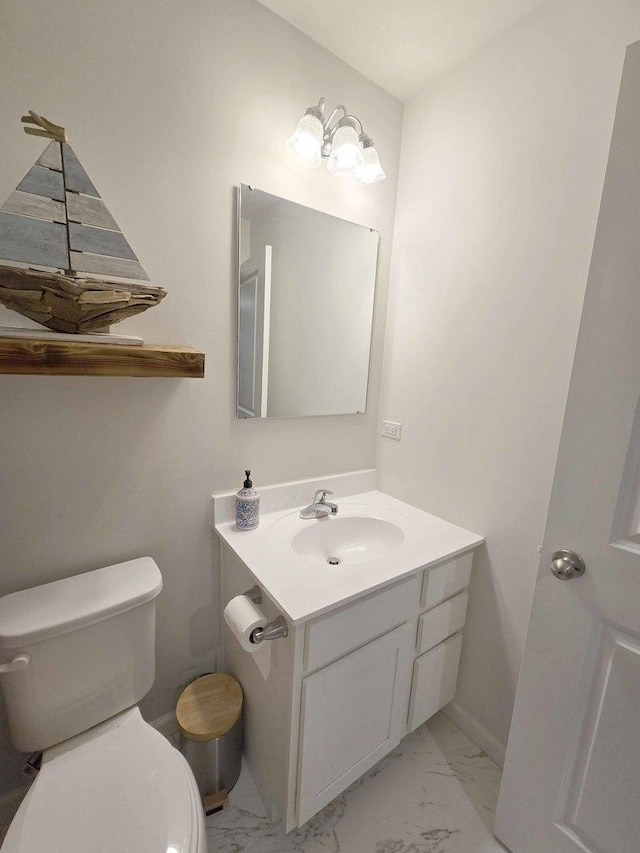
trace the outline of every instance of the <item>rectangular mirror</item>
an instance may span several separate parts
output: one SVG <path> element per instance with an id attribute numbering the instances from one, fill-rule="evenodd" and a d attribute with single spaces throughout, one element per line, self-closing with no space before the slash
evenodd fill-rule
<path id="1" fill-rule="evenodd" d="M 238 345 L 237 418 L 294 417 L 365 412 L 366 404 L 379 233 L 370 229 L 242 185 L 239 190 L 238 215 L 239 273 L 238 278 Z"/>

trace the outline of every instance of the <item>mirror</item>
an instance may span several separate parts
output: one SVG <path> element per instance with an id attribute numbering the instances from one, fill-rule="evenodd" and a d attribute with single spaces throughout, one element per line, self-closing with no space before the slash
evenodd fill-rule
<path id="1" fill-rule="evenodd" d="M 243 185 L 238 198 L 238 244 L 239 248 L 237 418 L 255 418 L 364 413 L 366 406 L 378 242 L 378 232 Z"/>

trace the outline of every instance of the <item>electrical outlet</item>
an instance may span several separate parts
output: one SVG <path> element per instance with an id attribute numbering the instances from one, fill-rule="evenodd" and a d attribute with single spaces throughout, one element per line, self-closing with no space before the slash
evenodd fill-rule
<path id="1" fill-rule="evenodd" d="M 402 424 L 401 423 L 384 420 L 382 422 L 381 436 L 399 441 L 401 438 Z"/>

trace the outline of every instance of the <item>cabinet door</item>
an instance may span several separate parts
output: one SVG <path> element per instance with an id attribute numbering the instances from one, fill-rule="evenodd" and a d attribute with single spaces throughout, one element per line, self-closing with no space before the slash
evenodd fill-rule
<path id="1" fill-rule="evenodd" d="M 414 666 L 412 691 L 409 715 L 409 729 L 413 731 L 454 698 L 455 694 L 462 641 L 462 634 L 459 632 L 417 659 Z"/>
<path id="2" fill-rule="evenodd" d="M 303 680 L 298 785 L 298 824 L 304 823 L 397 745 L 405 731 L 415 626 L 405 624 Z"/>

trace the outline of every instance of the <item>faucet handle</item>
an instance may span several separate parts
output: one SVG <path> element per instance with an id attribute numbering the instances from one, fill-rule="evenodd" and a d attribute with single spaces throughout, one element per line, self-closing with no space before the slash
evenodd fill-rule
<path id="1" fill-rule="evenodd" d="M 323 503 L 327 495 L 332 495 L 333 493 L 332 491 L 325 489 L 317 489 L 314 495 L 314 503 Z M 320 498 L 317 497 L 320 496 Z"/>

